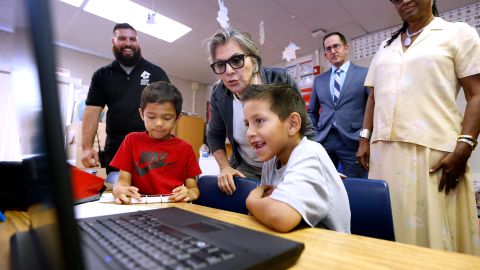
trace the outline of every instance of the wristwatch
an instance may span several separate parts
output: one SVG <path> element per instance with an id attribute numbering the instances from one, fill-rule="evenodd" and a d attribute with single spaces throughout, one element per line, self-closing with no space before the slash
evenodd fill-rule
<path id="1" fill-rule="evenodd" d="M 368 140 L 370 140 L 371 136 L 371 131 L 368 129 L 362 129 L 359 134 L 359 137 L 364 138 Z"/>

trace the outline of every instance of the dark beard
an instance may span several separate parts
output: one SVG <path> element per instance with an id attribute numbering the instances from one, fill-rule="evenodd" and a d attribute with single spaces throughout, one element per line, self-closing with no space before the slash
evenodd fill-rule
<path id="1" fill-rule="evenodd" d="M 136 65 L 140 59 L 141 57 L 141 50 L 139 47 L 137 51 L 135 51 L 132 57 L 125 57 L 122 53 L 117 47 L 113 46 L 112 49 L 114 55 L 116 60 L 121 64 L 124 66 L 128 67 L 132 67 Z"/>

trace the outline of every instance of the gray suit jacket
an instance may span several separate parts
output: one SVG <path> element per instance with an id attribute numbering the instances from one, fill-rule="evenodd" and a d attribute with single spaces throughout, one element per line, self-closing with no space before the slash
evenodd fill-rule
<path id="1" fill-rule="evenodd" d="M 314 125 L 316 134 L 315 139 L 318 143 L 323 143 L 332 126 L 333 122 L 335 121 L 338 132 L 347 146 L 355 150 L 358 146 L 359 133 L 362 127 L 365 108 L 369 92 L 364 83 L 368 69 L 351 63 L 341 90 L 338 103 L 335 106 L 330 90 L 330 83 L 331 69 L 315 78 L 313 86 L 311 98 L 309 103 L 308 112 L 310 118 Z"/>

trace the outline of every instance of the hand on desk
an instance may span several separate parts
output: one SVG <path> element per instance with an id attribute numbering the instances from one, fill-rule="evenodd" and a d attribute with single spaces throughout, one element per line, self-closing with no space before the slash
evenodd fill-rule
<path id="1" fill-rule="evenodd" d="M 169 197 L 169 201 L 176 202 L 189 202 L 196 199 L 199 196 L 196 196 L 190 192 L 189 193 L 189 189 L 186 186 L 182 185 L 173 189 L 173 194 Z"/>
<path id="2" fill-rule="evenodd" d="M 115 185 L 112 193 L 115 199 L 115 203 L 118 204 L 131 204 L 131 198 L 133 198 L 137 200 L 137 201 L 141 201 L 141 196 L 139 192 L 138 193 L 138 188 L 133 186 L 127 186 Z"/>
<path id="3" fill-rule="evenodd" d="M 274 191 L 274 187 L 270 185 L 261 185 L 251 191 L 248 197 L 252 199 L 259 199 L 270 196 L 273 191 Z"/>
<path id="4" fill-rule="evenodd" d="M 133 186 L 115 186 L 112 193 L 113 193 L 114 199 L 115 204 L 122 204 L 145 203 L 170 202 L 190 202 L 198 198 L 197 194 L 185 186 L 182 185 L 174 189 L 172 194 L 162 195 L 142 195 L 138 192 L 138 188 Z"/>

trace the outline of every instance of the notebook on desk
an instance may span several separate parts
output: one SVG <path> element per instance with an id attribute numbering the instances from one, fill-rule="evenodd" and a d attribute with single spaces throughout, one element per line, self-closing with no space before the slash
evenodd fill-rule
<path id="1" fill-rule="evenodd" d="M 39 83 L 32 83 L 32 89 L 12 88 L 23 96 L 22 100 L 32 98 L 23 109 L 20 122 L 28 124 L 22 126 L 21 139 L 27 155 L 33 156 L 27 169 L 31 223 L 31 230 L 15 234 L 11 239 L 12 269 L 194 269 L 251 269 L 284 268 L 294 263 L 304 248 L 303 244 L 251 230 L 195 214 L 176 208 L 161 209 L 76 220 L 73 213 L 73 202 L 69 171 L 66 159 L 55 73 L 55 61 L 48 0 L 13 1 L 14 14 L 19 16 L 14 31 L 16 57 L 22 60 L 21 79 Z M 15 65 L 12 69 L 12 78 L 16 72 Z M 28 65 L 28 72 L 23 68 Z M 28 93 L 34 90 L 38 93 Z"/>

